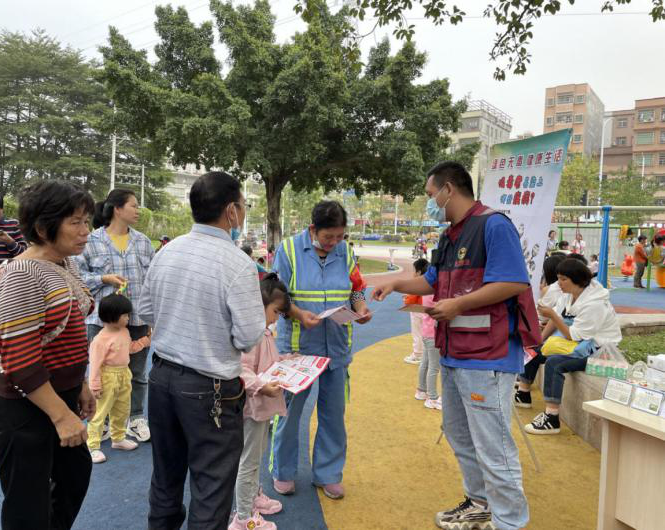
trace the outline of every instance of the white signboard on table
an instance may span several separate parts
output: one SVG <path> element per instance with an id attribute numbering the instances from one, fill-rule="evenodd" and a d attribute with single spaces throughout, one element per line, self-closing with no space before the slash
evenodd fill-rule
<path id="1" fill-rule="evenodd" d="M 547 235 L 550 229 L 552 216 L 571 133 L 570 129 L 533 137 L 523 140 L 498 144 L 492 147 L 489 165 L 484 181 L 480 197 L 483 204 L 507 215 L 517 228 L 535 299 L 539 299 L 539 289 L 543 263 L 546 251 Z"/>

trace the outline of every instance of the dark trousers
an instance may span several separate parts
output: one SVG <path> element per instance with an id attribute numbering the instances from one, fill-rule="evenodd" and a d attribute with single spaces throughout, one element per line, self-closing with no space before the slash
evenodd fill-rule
<path id="1" fill-rule="evenodd" d="M 73 525 L 87 492 L 92 466 L 90 454 L 85 444 L 71 448 L 60 447 L 60 440 L 53 424 L 47 415 L 26 398 L 18 399 L 0 399 L 0 481 L 4 497 L 1 517 L 3 530 L 32 530 L 69 529 Z M 59 394 L 69 408 L 78 414 L 78 399 L 81 388 L 77 388 Z"/>
<path id="2" fill-rule="evenodd" d="M 191 499 L 189 509 L 188 526 L 189 530 L 226 530 L 229 523 L 239 462 L 243 447 L 243 412 L 245 396 L 240 378 L 221 382 L 222 411 L 219 429 L 210 414 L 214 401 L 213 379 L 153 356 L 153 366 L 149 375 L 148 416 L 152 439 L 153 470 L 149 498 L 150 507 L 149 528 L 155 530 L 179 529 L 185 520 L 186 511 L 183 502 L 184 485 L 188 469 L 190 473 Z"/>
<path id="3" fill-rule="evenodd" d="M 551 355 L 547 357 L 539 353 L 524 367 L 524 371 L 519 377 L 520 381 L 531 384 L 535 380 L 539 367 L 545 363 L 545 370 L 543 388 L 544 400 L 549 403 L 561 404 L 566 373 L 585 370 L 588 358 L 573 357 L 572 355 Z"/>
<path id="4" fill-rule="evenodd" d="M 645 271 L 646 263 L 641 263 L 635 262 L 634 285 L 634 287 L 641 287 L 642 283 L 642 278 Z"/>
<path id="5" fill-rule="evenodd" d="M 130 355 L 129 367 L 132 374 L 132 387 L 131 400 L 130 419 L 144 416 L 144 408 L 148 385 L 147 380 L 146 367 L 149 348 L 146 348 Z M 137 340 L 147 335 L 149 330 L 149 326 L 144 325 L 142 326 L 128 326 L 128 330 L 132 341 Z M 104 328 L 92 324 L 87 326 L 88 341 L 92 342 L 93 338 Z"/>

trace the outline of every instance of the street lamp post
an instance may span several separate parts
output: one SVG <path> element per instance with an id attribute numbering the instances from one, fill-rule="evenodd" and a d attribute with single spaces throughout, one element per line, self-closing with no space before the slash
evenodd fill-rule
<path id="1" fill-rule="evenodd" d="M 609 117 L 603 121 L 601 136 L 601 143 L 599 163 L 599 182 L 598 205 L 599 209 L 597 214 L 599 219 L 601 214 L 600 209 L 601 204 L 602 184 L 603 169 L 604 151 L 605 133 L 605 129 L 607 124 L 615 118 Z"/>

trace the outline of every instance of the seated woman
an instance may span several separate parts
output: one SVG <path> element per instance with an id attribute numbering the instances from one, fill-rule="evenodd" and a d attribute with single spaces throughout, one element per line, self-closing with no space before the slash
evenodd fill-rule
<path id="1" fill-rule="evenodd" d="M 543 266 L 543 274 L 541 280 L 541 286 L 539 303 L 539 307 L 555 308 L 559 299 L 563 294 L 558 284 L 557 267 L 567 256 L 560 254 L 556 254 L 545 259 Z M 539 320 L 541 327 L 545 326 L 550 319 L 539 312 Z"/>
<path id="2" fill-rule="evenodd" d="M 515 398 L 516 405 L 526 409 L 531 407 L 530 387 L 541 364 L 545 364 L 544 387 L 545 412 L 538 415 L 525 428 L 530 434 L 556 434 L 560 432 L 559 411 L 566 373 L 585 370 L 587 359 L 598 347 L 608 344 L 618 344 L 622 338 L 620 327 L 615 311 L 609 299 L 609 291 L 592 278 L 589 268 L 581 261 L 569 258 L 562 261 L 557 268 L 558 283 L 563 294 L 559 299 L 555 309 L 539 306 L 539 313 L 550 319 L 543 331 L 545 341 L 539 354 L 525 366 L 525 372 L 519 376 L 520 383 Z"/>

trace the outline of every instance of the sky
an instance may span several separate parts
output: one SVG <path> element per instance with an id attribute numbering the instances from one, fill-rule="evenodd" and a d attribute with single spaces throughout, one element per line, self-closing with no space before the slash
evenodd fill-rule
<path id="1" fill-rule="evenodd" d="M 665 48 L 665 21 L 653 23 L 648 14 L 651 0 L 633 0 L 630 5 L 617 8 L 615 14 L 599 14 L 603 0 L 579 0 L 575 6 L 564 5 L 561 14 L 536 21 L 531 47 L 532 61 L 525 76 L 508 75 L 506 81 L 495 81 L 492 76 L 496 65 L 488 59 L 496 29 L 493 21 L 480 17 L 489 0 L 457 0 L 470 16 L 462 24 L 435 26 L 415 10 L 407 14 L 408 22 L 415 25 L 415 44 L 429 55 L 422 81 L 448 77 L 453 95 L 457 100 L 469 95 L 473 99 L 484 99 L 512 117 L 513 136 L 527 132 L 542 134 L 545 88 L 561 84 L 588 82 L 604 103 L 606 111 L 633 108 L 634 100 L 665 96 L 665 70 L 662 59 Z M 11 31 L 28 32 L 38 27 L 91 58 L 100 58 L 97 47 L 106 42 L 109 25 L 114 25 L 137 47 L 152 51 L 157 39 L 154 29 L 154 7 L 166 1 L 132 0 L 27 0 L 23 2 L 0 0 L 0 28 Z M 287 42 L 294 33 L 304 28 L 304 23 L 293 12 L 294 0 L 270 0 L 277 18 L 275 33 L 280 42 Z M 370 33 L 361 43 L 365 56 L 372 46 L 387 35 L 393 42 L 393 51 L 401 44 L 392 37 L 392 27 L 379 28 L 371 33 L 375 21 L 368 20 L 358 25 L 361 34 Z M 207 0 L 181 0 L 170 3 L 185 6 L 196 23 L 211 19 Z M 334 11 L 344 0 L 328 0 Z M 224 49 L 217 44 L 218 58 L 224 59 Z"/>

